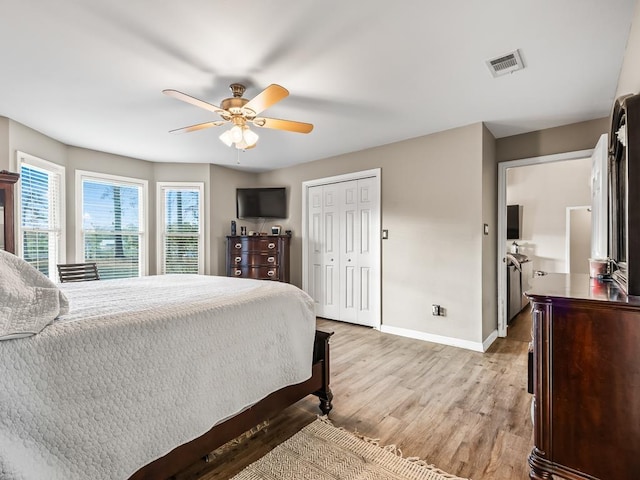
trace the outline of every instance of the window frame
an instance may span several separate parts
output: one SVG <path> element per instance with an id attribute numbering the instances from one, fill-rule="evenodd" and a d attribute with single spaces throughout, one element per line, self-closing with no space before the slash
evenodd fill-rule
<path id="1" fill-rule="evenodd" d="M 156 182 L 156 204 L 157 208 L 156 215 L 156 265 L 157 273 L 161 275 L 165 274 L 164 236 L 166 232 L 165 229 L 165 190 L 197 190 L 200 196 L 199 205 L 199 225 L 198 237 L 199 241 L 198 248 L 198 274 L 204 274 L 205 266 L 204 253 L 205 255 L 205 225 L 206 219 L 204 213 L 205 193 L 204 182 Z"/>
<path id="2" fill-rule="evenodd" d="M 83 170 L 76 170 L 76 195 L 75 199 L 76 221 L 76 261 L 81 263 L 85 261 L 85 251 L 83 237 L 83 201 L 84 197 L 83 180 L 91 180 L 104 183 L 118 183 L 141 188 L 141 205 L 140 214 L 142 217 L 140 220 L 140 243 L 139 276 L 148 276 L 149 237 L 148 233 L 149 229 L 149 223 L 148 180 L 137 178 Z"/>
<path id="3" fill-rule="evenodd" d="M 49 259 L 49 278 L 55 282 L 58 278 L 56 264 L 66 262 L 66 167 L 18 150 L 16 153 L 16 171 L 21 174 L 23 164 L 37 169 L 42 170 L 51 175 L 57 175 L 59 180 L 58 205 L 52 206 L 57 209 L 57 213 L 59 220 L 58 229 L 59 227 L 56 257 L 55 260 Z M 14 217 L 16 220 L 16 231 L 17 235 L 16 250 L 17 256 L 24 258 L 23 220 L 22 203 L 22 183 L 20 178 L 16 185 L 16 200 L 14 203 Z"/>

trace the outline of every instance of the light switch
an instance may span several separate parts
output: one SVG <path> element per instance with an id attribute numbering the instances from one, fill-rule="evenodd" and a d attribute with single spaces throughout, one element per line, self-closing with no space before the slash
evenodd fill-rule
<path id="1" fill-rule="evenodd" d="M 387 229 L 383 229 L 382 232 L 382 239 L 388 239 L 388 231 Z"/>
<path id="2" fill-rule="evenodd" d="M 489 233 L 489 226 L 488 224 L 484 224 L 483 231 L 484 231 L 484 235 L 488 235 Z"/>

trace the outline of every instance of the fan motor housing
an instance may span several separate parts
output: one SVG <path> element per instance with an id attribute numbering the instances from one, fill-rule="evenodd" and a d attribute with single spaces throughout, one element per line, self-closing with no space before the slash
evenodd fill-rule
<path id="1" fill-rule="evenodd" d="M 242 107 L 249 101 L 244 98 L 233 97 L 231 98 L 227 98 L 222 101 L 220 106 L 224 110 L 226 110 L 234 114 L 242 114 Z"/>

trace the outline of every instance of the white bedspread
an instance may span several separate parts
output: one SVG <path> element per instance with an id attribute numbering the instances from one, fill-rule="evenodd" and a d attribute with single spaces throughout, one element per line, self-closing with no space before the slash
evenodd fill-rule
<path id="1" fill-rule="evenodd" d="M 124 479 L 149 462 L 207 431 L 212 425 L 235 414 L 278 389 L 310 378 L 315 321 L 312 300 L 298 288 L 284 283 L 191 275 L 169 275 L 122 280 L 109 280 L 62 285 L 71 309 L 36 336 L 0 342 L 0 479 L 93 479 Z"/>

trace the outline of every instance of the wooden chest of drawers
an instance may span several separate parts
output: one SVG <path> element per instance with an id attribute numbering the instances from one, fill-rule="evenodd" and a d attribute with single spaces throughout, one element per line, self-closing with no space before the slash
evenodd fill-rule
<path id="1" fill-rule="evenodd" d="M 640 297 L 626 296 L 614 282 L 591 279 L 586 275 L 550 274 L 534 279 L 533 287 L 527 294 L 533 303 L 533 341 L 534 448 L 529 458 L 531 480 L 546 480 L 558 478 L 576 480 L 640 479 L 640 364 L 638 360 L 640 347 Z"/>
<path id="2" fill-rule="evenodd" d="M 227 236 L 227 257 L 226 261 L 227 271 L 227 276 L 289 282 L 289 258 L 290 236 Z"/>

